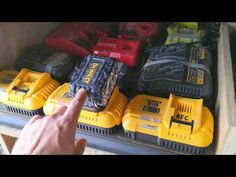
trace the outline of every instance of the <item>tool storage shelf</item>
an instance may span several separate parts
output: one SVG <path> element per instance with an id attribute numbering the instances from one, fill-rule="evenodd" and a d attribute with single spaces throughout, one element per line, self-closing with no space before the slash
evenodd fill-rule
<path id="1" fill-rule="evenodd" d="M 146 154 L 167 155 L 171 155 L 180 154 L 180 152 L 177 152 L 173 151 L 154 145 L 148 144 L 141 142 L 133 141 L 128 139 L 124 136 L 123 131 L 120 131 L 113 135 L 108 137 L 109 136 L 103 136 L 90 133 L 86 132 L 77 131 L 76 134 L 76 138 L 86 138 L 88 141 L 88 146 L 93 148 L 102 150 L 110 152 L 117 154 Z M 19 136 L 21 130 L 27 122 L 29 120 L 25 117 L 20 117 L 17 115 L 15 115 L 7 113 L 0 112 L 0 131 L 6 126 L 14 131 L 14 136 Z M 213 154 L 213 147 L 210 147 L 206 154 Z"/>
<path id="2" fill-rule="evenodd" d="M 236 23 L 221 23 L 220 32 L 220 36 L 218 44 L 218 55 L 217 72 L 218 82 L 215 84 L 218 88 L 215 111 L 215 131 L 214 142 L 207 151 L 206 154 L 236 154 L 236 106 L 234 82 L 233 77 L 232 64 L 230 50 L 229 33 L 236 28 Z M 45 36 L 58 27 L 62 23 L 0 23 L 0 42 L 6 44 L 0 48 L 0 70 L 7 68 L 12 67 L 20 51 L 24 46 L 34 44 L 41 42 Z M 136 141 L 130 140 L 125 137 L 122 130 L 111 136 L 105 136 L 79 131 L 76 132 L 76 138 L 85 137 L 88 141 L 88 146 L 99 149 L 118 154 L 160 154 L 164 155 L 181 154 L 180 152 L 169 150 L 158 146 Z M 28 120 L 26 117 L 16 115 L 3 112 L 0 112 L 0 134 L 6 134 L 14 137 L 18 137 L 22 129 Z"/>

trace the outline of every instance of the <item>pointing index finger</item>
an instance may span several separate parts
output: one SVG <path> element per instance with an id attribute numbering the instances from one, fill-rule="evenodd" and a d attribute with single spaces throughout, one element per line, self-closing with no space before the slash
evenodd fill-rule
<path id="1" fill-rule="evenodd" d="M 76 95 L 72 100 L 68 106 L 68 107 L 63 117 L 64 117 L 65 121 L 73 122 L 77 123 L 80 112 L 83 107 L 84 103 L 85 102 L 87 93 L 85 89 L 84 90 L 83 88 L 79 90 Z"/>

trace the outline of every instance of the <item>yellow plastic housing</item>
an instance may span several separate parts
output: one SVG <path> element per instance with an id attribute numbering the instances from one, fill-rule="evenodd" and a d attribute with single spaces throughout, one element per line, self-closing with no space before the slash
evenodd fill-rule
<path id="1" fill-rule="evenodd" d="M 123 128 L 127 131 L 135 133 L 138 132 L 143 134 L 150 135 L 166 140 L 189 145 L 202 148 L 208 146 L 212 143 L 213 139 L 213 132 L 214 128 L 213 117 L 211 113 L 207 107 L 203 106 L 203 99 L 193 99 L 176 96 L 171 93 L 169 99 L 145 95 L 138 95 L 130 101 L 126 108 L 122 121 Z"/>
<path id="2" fill-rule="evenodd" d="M 0 102 L 2 102 L 7 95 L 6 92 L 7 94 L 7 89 L 11 83 L 15 78 L 18 74 L 19 73 L 18 71 L 10 70 L 4 70 L 0 72 Z"/>
<path id="3" fill-rule="evenodd" d="M 121 124 L 121 119 L 126 106 L 128 102 L 127 98 L 121 93 L 119 91 L 118 87 L 115 87 L 111 96 L 108 104 L 105 109 L 99 112 L 94 112 L 82 109 L 78 122 L 81 123 L 108 129 L 112 128 Z M 57 88 L 47 100 L 43 109 L 46 115 L 50 115 L 54 112 L 62 105 L 68 105 L 72 99 L 69 95 L 69 85 L 70 84 L 66 83 L 61 86 Z"/>
<path id="4" fill-rule="evenodd" d="M 167 39 L 165 43 L 166 45 L 169 44 L 180 42 L 189 43 L 194 42 L 201 41 L 204 36 L 206 33 L 206 31 L 202 29 L 199 29 L 199 26 L 197 22 L 177 22 L 175 23 L 170 25 L 167 29 L 168 35 Z M 186 32 L 181 31 L 182 28 L 185 29 Z"/>
<path id="5" fill-rule="evenodd" d="M 45 102 L 51 93 L 60 85 L 57 81 L 52 79 L 48 73 L 40 73 L 23 68 L 11 83 L 7 85 L 0 85 L 2 88 L 6 89 L 6 92 L 1 96 L 1 100 L 5 105 L 9 105 L 15 107 L 20 108 L 24 110 L 28 110 L 32 111 L 42 109 L 45 103 Z M 6 75 L 6 73 L 5 73 L 1 75 Z"/>
<path id="6" fill-rule="evenodd" d="M 196 22 L 177 22 L 178 27 L 179 26 L 182 26 L 188 28 L 192 30 L 197 30 L 198 28 L 198 23 Z"/>

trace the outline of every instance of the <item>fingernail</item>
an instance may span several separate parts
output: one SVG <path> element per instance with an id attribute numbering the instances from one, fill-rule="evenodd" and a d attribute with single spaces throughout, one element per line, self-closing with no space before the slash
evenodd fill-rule
<path id="1" fill-rule="evenodd" d="M 83 93 L 83 91 L 86 95 L 87 93 L 87 92 L 84 88 L 80 88 L 78 92 Z"/>

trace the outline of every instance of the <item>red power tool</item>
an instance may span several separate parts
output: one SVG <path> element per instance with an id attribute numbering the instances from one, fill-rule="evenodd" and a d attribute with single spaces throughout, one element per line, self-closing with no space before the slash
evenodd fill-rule
<path id="1" fill-rule="evenodd" d="M 83 57 L 87 55 L 91 52 L 93 47 L 100 37 L 103 37 L 108 35 L 109 28 L 109 24 L 86 22 L 69 22 L 71 23 L 66 23 L 64 24 L 58 29 L 47 37 L 46 37 L 45 41 L 45 45 L 56 50 L 67 53 L 70 55 L 76 56 Z"/>
<path id="2" fill-rule="evenodd" d="M 123 22 L 119 24 L 120 30 L 121 38 L 130 39 L 143 39 L 145 42 L 150 43 L 150 41 L 158 35 L 161 29 L 161 26 L 159 22 Z"/>

